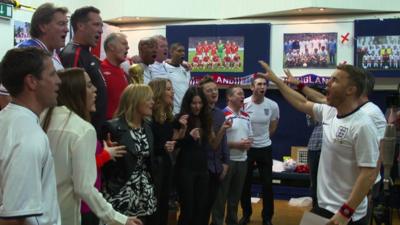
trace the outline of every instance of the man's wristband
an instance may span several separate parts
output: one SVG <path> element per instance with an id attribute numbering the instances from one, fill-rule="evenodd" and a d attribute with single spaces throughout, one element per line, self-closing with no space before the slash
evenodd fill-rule
<path id="1" fill-rule="evenodd" d="M 339 210 L 340 214 L 348 219 L 350 219 L 354 213 L 355 210 L 348 205 L 349 204 L 344 203 Z"/>
<path id="2" fill-rule="evenodd" d="M 305 86 L 306 85 L 302 82 L 301 82 L 297 84 L 297 90 L 302 91 Z"/>

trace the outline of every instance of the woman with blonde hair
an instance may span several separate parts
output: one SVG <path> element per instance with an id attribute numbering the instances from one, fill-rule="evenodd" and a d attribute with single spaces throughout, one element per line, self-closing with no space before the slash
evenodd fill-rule
<path id="1" fill-rule="evenodd" d="M 95 154 L 97 138 L 95 129 L 90 123 L 90 112 L 95 112 L 96 89 L 92 83 L 88 75 L 83 69 L 77 68 L 72 68 L 57 72 L 62 82 L 59 89 L 57 98 L 58 106 L 50 109 L 42 114 L 42 124 L 43 128 L 47 133 L 54 160 L 57 184 L 58 200 L 60 207 L 62 224 L 75 225 L 81 225 L 81 217 L 80 212 L 81 200 L 85 201 L 99 218 L 108 224 L 117 224 L 124 225 L 141 224 L 140 220 L 133 218 L 128 218 L 120 213 L 116 212 L 111 205 L 103 197 L 94 186 L 97 174 Z"/>
<path id="2" fill-rule="evenodd" d="M 120 212 L 132 216 L 139 216 L 145 224 L 153 224 L 151 215 L 156 211 L 156 200 L 151 176 L 150 172 L 154 170 L 153 134 L 147 118 L 151 117 L 154 103 L 153 98 L 153 92 L 149 86 L 141 84 L 130 84 L 123 92 L 114 119 L 107 121 L 104 130 L 105 134 L 110 134 L 112 141 L 117 142 L 118 144 L 126 146 L 127 153 L 123 157 L 119 158 L 103 167 L 103 174 L 104 180 L 103 185 L 103 189 L 106 199 Z"/>
<path id="3" fill-rule="evenodd" d="M 154 171 L 154 180 L 156 189 L 158 206 L 157 209 L 156 218 L 159 222 L 155 224 L 167 225 L 168 219 L 169 198 L 171 182 L 173 170 L 174 152 L 173 152 L 176 140 L 182 138 L 186 130 L 186 125 L 188 116 L 184 115 L 176 122 L 174 122 L 173 111 L 174 90 L 171 81 L 167 79 L 158 78 L 151 81 L 149 85 L 152 89 L 155 97 L 153 97 L 155 104 L 153 108 L 152 123 L 152 128 L 154 136 L 154 153 L 158 163 L 157 171 Z"/>

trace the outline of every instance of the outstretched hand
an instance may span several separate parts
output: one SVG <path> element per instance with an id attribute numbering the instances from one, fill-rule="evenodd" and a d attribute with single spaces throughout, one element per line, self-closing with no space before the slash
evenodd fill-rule
<path id="1" fill-rule="evenodd" d="M 294 77 L 291 73 L 289 69 L 284 69 L 284 72 L 287 78 L 288 83 L 293 85 L 297 85 L 301 82 L 299 80 Z"/>
<path id="2" fill-rule="evenodd" d="M 271 69 L 267 63 L 262 60 L 257 61 L 259 62 L 262 67 L 263 67 L 266 72 L 265 76 L 266 78 L 267 79 L 275 83 L 279 80 L 280 80 Z M 262 73 L 259 74 L 263 75 Z"/>
<path id="3" fill-rule="evenodd" d="M 349 219 L 348 219 L 342 215 L 341 216 L 340 212 L 337 212 L 330 220 L 326 225 L 347 225 L 349 221 Z"/>

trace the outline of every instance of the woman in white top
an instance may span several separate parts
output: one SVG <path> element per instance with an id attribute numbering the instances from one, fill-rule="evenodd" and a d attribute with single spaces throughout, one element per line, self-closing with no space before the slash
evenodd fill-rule
<path id="1" fill-rule="evenodd" d="M 134 217 L 128 217 L 117 212 L 113 208 L 103 197 L 94 186 L 97 174 L 95 154 L 96 148 L 96 132 L 94 128 L 88 121 L 90 121 L 90 112 L 95 112 L 96 89 L 92 83 L 88 75 L 84 70 L 77 68 L 62 70 L 57 72 L 61 79 L 62 83 L 58 92 L 58 106 L 50 109 L 42 115 L 42 121 L 43 127 L 49 137 L 50 145 L 55 164 L 55 168 L 57 184 L 58 200 L 61 212 L 62 224 L 75 225 L 81 225 L 81 216 L 80 212 L 81 200 L 85 201 L 96 215 L 103 221 L 108 224 L 117 224 L 121 225 L 126 224 L 141 224 L 141 221 Z M 108 148 L 106 144 L 104 148 Z"/>

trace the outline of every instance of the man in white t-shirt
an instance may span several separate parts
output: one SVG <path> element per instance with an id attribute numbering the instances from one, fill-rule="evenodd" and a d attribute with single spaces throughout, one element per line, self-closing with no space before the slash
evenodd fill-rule
<path id="1" fill-rule="evenodd" d="M 366 73 L 365 76 L 366 76 L 365 89 L 361 95 L 358 100 L 360 108 L 363 111 L 370 117 L 378 131 L 379 136 L 379 140 L 383 138 L 386 127 L 386 120 L 384 114 L 378 106 L 372 102 L 370 102 L 368 96 L 373 92 L 375 81 L 374 76 L 370 73 Z M 302 88 L 298 89 L 298 90 L 305 94 L 307 98 L 314 102 L 318 103 L 327 104 L 327 97 L 321 93 L 301 83 L 300 81 L 293 77 L 289 70 L 285 70 L 286 75 L 288 78 L 288 82 L 291 84 Z"/>
<path id="2" fill-rule="evenodd" d="M 174 92 L 174 101 L 173 114 L 175 115 L 180 112 L 181 105 L 183 97 L 189 87 L 191 76 L 190 72 L 185 69 L 182 65 L 183 60 L 185 56 L 185 49 L 183 45 L 179 43 L 173 43 L 170 47 L 170 51 L 171 59 L 169 63 L 165 63 L 165 66 L 168 73 L 166 78 L 170 80 L 173 86 Z"/>
<path id="3" fill-rule="evenodd" d="M 365 71 L 350 65 L 339 65 L 332 75 L 328 83 L 326 100 L 327 104 L 319 104 L 308 101 L 304 96 L 288 87 L 282 80 L 278 78 L 265 62 L 259 61 L 268 73 L 267 77 L 277 85 L 285 99 L 297 109 L 310 115 L 323 124 L 323 136 L 320 162 L 318 170 L 318 182 L 317 191 L 319 207 L 313 208 L 313 212 L 330 219 L 327 225 L 340 224 L 348 224 L 367 225 L 367 195 L 375 181 L 378 173 L 377 166 L 379 154 L 379 137 L 378 132 L 371 119 L 360 107 L 359 100 L 365 89 L 367 77 Z"/>
<path id="4" fill-rule="evenodd" d="M 150 79 L 154 79 L 158 77 L 161 78 L 165 78 L 168 72 L 167 72 L 164 61 L 167 59 L 168 53 L 168 44 L 167 40 L 164 36 L 160 35 L 156 35 L 152 37 L 156 40 L 157 44 L 157 50 L 156 57 L 154 63 L 149 66 L 149 68 L 151 72 L 152 78 Z"/>
<path id="5" fill-rule="evenodd" d="M 140 60 L 140 64 L 142 67 L 144 72 L 143 77 L 144 75 L 144 84 L 148 84 L 153 78 L 152 79 L 152 74 L 150 69 L 149 66 L 154 63 L 156 56 L 156 52 L 157 44 L 156 39 L 152 38 L 144 38 L 139 41 L 138 47 Z"/>
<path id="6" fill-rule="evenodd" d="M 263 225 L 270 225 L 274 211 L 274 203 L 272 185 L 272 143 L 270 138 L 277 128 L 279 117 L 279 108 L 277 103 L 271 99 L 264 97 L 267 89 L 267 82 L 264 76 L 256 75 L 253 79 L 251 85 L 252 95 L 244 100 L 244 110 L 250 117 L 253 134 L 253 142 L 251 147 L 247 154 L 247 173 L 241 200 L 241 204 L 243 212 L 243 216 L 239 223 L 239 224 L 244 225 L 248 223 L 252 214 L 251 199 L 251 188 L 253 173 L 256 164 L 258 169 L 262 186 L 263 206 L 262 215 Z"/>
<path id="7" fill-rule="evenodd" d="M 1 62 L 0 75 L 3 84 L 12 97 L 12 103 L 8 104 L 0 113 L 0 123 L 5 129 L 0 129 L 0 141 L 2 145 L 0 153 L 0 224 L 55 225 L 61 225 L 60 219 L 53 159 L 51 153 L 48 139 L 39 124 L 39 115 L 45 108 L 57 105 L 57 91 L 61 82 L 55 71 L 50 52 L 34 47 L 26 47 L 28 48 L 12 49 L 8 51 Z"/>
<path id="8" fill-rule="evenodd" d="M 228 106 L 223 111 L 225 115 L 225 120 L 232 120 L 232 128 L 227 129 L 226 133 L 228 146 L 230 153 L 230 159 L 228 163 L 229 169 L 222 181 L 212 210 L 212 225 L 224 225 L 225 204 L 227 208 L 227 215 L 225 220 L 227 225 L 237 225 L 238 221 L 237 214 L 239 201 L 241 196 L 242 190 L 246 175 L 247 167 L 247 150 L 251 147 L 252 141 L 252 132 L 250 119 L 248 114 L 241 110 L 244 99 L 244 93 L 242 87 L 235 86 L 227 89 L 226 94 L 228 102 Z"/>

